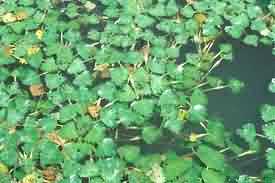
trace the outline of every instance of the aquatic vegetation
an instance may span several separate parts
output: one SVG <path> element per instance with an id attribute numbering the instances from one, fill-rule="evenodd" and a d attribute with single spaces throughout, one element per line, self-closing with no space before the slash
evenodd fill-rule
<path id="1" fill-rule="evenodd" d="M 247 183 L 261 182 L 270 183 L 275 180 L 275 149 L 261 145 L 268 141 L 275 144 L 275 106 L 268 104 L 259 107 L 263 121 L 262 135 L 253 124 L 246 124 L 236 132 L 248 146 L 239 147 L 232 136 L 225 128 L 223 122 L 213 119 L 207 112 L 207 93 L 217 90 L 231 90 L 232 94 L 239 94 L 246 84 L 236 78 L 225 81 L 211 74 L 222 63 L 230 63 L 234 53 L 231 45 L 222 39 L 226 36 L 240 40 L 245 44 L 252 46 L 265 45 L 274 46 L 275 36 L 275 2 L 271 0 L 259 3 L 255 0 L 126 0 L 80 0 L 76 1 L 48 0 L 9 0 L 0 2 L 0 170 L 0 182 L 7 183 L 13 182 L 32 183 L 37 182 L 78 183 L 82 182 L 109 183 L 127 182 L 132 183 L 218 183 L 228 182 Z M 241 174 L 233 166 L 231 160 L 242 160 L 242 156 L 259 155 L 264 151 L 268 166 L 256 177 Z M 168 149 L 164 152 L 147 153 L 143 147 L 146 145 L 154 150 L 155 144 L 166 144 Z M 275 85 L 273 80 L 267 88 L 270 92 L 275 93 Z M 179 153 L 174 149 L 169 149 L 169 144 L 175 144 L 183 153 Z M 181 54 L 181 50 L 192 45 L 194 49 Z"/>

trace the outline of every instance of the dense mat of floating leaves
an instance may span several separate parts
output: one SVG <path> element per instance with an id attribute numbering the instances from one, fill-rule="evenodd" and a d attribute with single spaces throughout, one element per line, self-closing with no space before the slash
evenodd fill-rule
<path id="1" fill-rule="evenodd" d="M 73 183 L 87 182 L 96 183 L 118 183 L 122 182 L 137 183 L 221 183 L 226 182 L 251 183 L 261 179 L 266 183 L 274 182 L 275 150 L 270 148 L 266 151 L 267 169 L 257 178 L 239 174 L 229 163 L 226 154 L 237 158 L 260 151 L 258 136 L 254 124 L 247 124 L 236 132 L 249 144 L 249 149 L 239 147 L 232 142 L 229 132 L 226 132 L 222 122 L 215 120 L 209 120 L 207 114 L 207 98 L 205 92 L 221 89 L 231 89 L 233 93 L 238 93 L 244 84 L 233 78 L 227 82 L 212 76 L 210 72 L 222 62 L 227 62 L 232 59 L 232 47 L 228 44 L 215 44 L 215 40 L 226 34 L 251 46 L 262 44 L 272 45 L 275 38 L 275 2 L 271 1 L 262 7 L 254 0 L 107 0 L 65 0 L 0 0 L 0 162 L 0 182 L 40 183 L 44 182 Z M 273 105 L 263 105 L 262 114 L 265 124 L 263 130 L 265 135 L 260 135 L 275 143 L 275 110 Z M 169 145 L 174 140 L 179 141 L 178 145 L 185 150 L 186 154 L 176 154 L 173 149 L 167 149 L 165 153 L 146 154 L 139 144 L 148 144 L 154 148 L 154 144 L 164 142 Z M 196 44 L 196 49 L 180 57 L 180 48 L 189 44 Z M 274 93 L 275 85 L 272 81 L 268 89 Z"/>

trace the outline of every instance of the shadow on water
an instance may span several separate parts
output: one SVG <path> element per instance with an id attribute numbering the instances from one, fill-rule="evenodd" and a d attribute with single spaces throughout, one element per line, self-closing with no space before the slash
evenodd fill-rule
<path id="1" fill-rule="evenodd" d="M 211 92 L 208 94 L 209 98 L 209 114 L 220 118 L 224 120 L 226 129 L 234 132 L 239 128 L 246 123 L 251 122 L 255 124 L 259 131 L 263 123 L 260 114 L 260 107 L 264 104 L 275 104 L 275 95 L 268 92 L 267 87 L 272 78 L 275 77 L 275 57 L 272 55 L 270 47 L 253 47 L 247 46 L 238 41 L 231 41 L 230 42 L 233 46 L 233 61 L 230 63 L 224 63 L 212 73 L 217 76 L 227 80 L 233 77 L 242 81 L 245 83 L 245 87 L 239 95 L 235 95 L 229 90 L 224 90 Z M 249 160 L 244 163 L 237 164 L 242 172 L 252 175 L 258 175 L 265 165 L 264 156 L 259 159 L 255 160 Z"/>

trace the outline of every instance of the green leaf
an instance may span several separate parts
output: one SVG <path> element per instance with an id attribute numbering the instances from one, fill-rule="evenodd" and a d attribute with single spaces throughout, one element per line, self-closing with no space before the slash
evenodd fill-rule
<path id="1" fill-rule="evenodd" d="M 198 104 L 203 105 L 207 105 L 208 101 L 207 97 L 203 92 L 203 91 L 199 89 L 195 89 L 197 90 L 194 90 L 190 98 L 191 105 L 196 105 Z"/>
<path id="2" fill-rule="evenodd" d="M 234 26 L 226 26 L 225 28 L 225 32 L 226 32 L 233 37 L 233 38 L 238 39 L 240 38 L 244 30 L 243 30 L 242 26 L 236 25 L 232 25 Z"/>
<path id="3" fill-rule="evenodd" d="M 269 169 L 265 169 L 262 173 L 263 181 L 265 183 L 274 183 L 275 178 L 274 175 L 274 170 Z M 254 183 L 253 181 L 252 183 Z"/>
<path id="4" fill-rule="evenodd" d="M 111 78 L 114 83 L 119 86 L 126 82 L 128 78 L 128 70 L 126 68 L 122 67 L 120 68 L 115 68 L 111 69 Z"/>
<path id="5" fill-rule="evenodd" d="M 67 105 L 62 108 L 61 108 L 60 112 L 59 116 L 60 114 L 60 118 L 59 118 L 62 123 L 64 123 L 75 118 L 77 115 L 79 111 L 79 107 L 78 109 L 79 105 L 78 107 L 77 104 L 70 104 L 68 105 Z"/>
<path id="6" fill-rule="evenodd" d="M 128 85 L 126 85 L 120 90 L 119 91 L 118 96 L 118 100 L 122 102 L 129 102 L 133 101 L 136 97 L 136 95 L 132 88 L 127 84 Z"/>
<path id="7" fill-rule="evenodd" d="M 117 89 L 116 91 L 116 86 L 111 82 L 107 82 L 99 86 L 99 89 L 97 90 L 97 94 L 101 97 L 106 99 L 110 101 L 114 100 L 115 96 Z"/>
<path id="8" fill-rule="evenodd" d="M 256 47 L 258 46 L 258 39 L 259 39 L 257 35 L 246 35 L 246 36 L 243 41 L 244 41 L 245 44 L 250 45 Z"/>
<path id="9" fill-rule="evenodd" d="M 172 132 L 176 134 L 179 134 L 181 131 L 183 127 L 183 122 L 180 120 L 174 119 L 170 119 L 166 121 L 165 120 L 164 127 L 165 128 L 166 128 L 170 130 Z"/>
<path id="10" fill-rule="evenodd" d="M 39 84 L 41 83 L 40 76 L 34 71 L 30 69 L 25 69 L 27 70 L 22 70 L 22 75 L 19 75 L 19 79 L 21 80 L 24 85 L 30 85 Z"/>
<path id="11" fill-rule="evenodd" d="M 76 4 L 70 3 L 69 3 L 66 9 L 66 15 L 70 18 L 74 18 L 79 15 L 78 10 L 78 6 L 74 5 Z"/>
<path id="12" fill-rule="evenodd" d="M 159 17 L 166 16 L 166 9 L 164 5 L 160 3 L 159 3 L 153 8 L 149 9 L 149 13 L 154 16 Z"/>
<path id="13" fill-rule="evenodd" d="M 46 72 L 53 72 L 58 70 L 58 68 L 55 62 L 55 59 L 51 57 L 47 59 L 46 59 L 44 63 L 41 64 L 41 70 L 45 71 Z"/>
<path id="14" fill-rule="evenodd" d="M 77 176 L 76 176 L 80 170 L 80 164 L 73 160 L 69 160 L 65 161 L 62 168 L 64 177 L 72 177 L 72 179 L 71 180 L 65 179 L 66 181 L 63 182 L 68 183 L 66 182 L 71 183 L 76 181 Z"/>
<path id="15" fill-rule="evenodd" d="M 248 143 L 251 144 L 255 143 L 256 139 L 256 129 L 254 124 L 250 123 L 243 125 L 242 128 L 237 130 L 237 134 L 242 138 Z"/>
<path id="16" fill-rule="evenodd" d="M 113 128 L 117 126 L 118 125 L 117 116 L 118 118 L 117 113 L 117 111 L 115 107 L 110 107 L 112 108 L 107 108 L 103 110 L 101 110 L 100 114 L 101 118 L 100 118 L 105 125 L 110 128 Z"/>
<path id="17" fill-rule="evenodd" d="M 77 86 L 88 86 L 92 85 L 93 81 L 93 79 L 90 72 L 88 71 L 83 71 L 82 73 L 78 74 L 74 80 L 73 79 L 73 84 Z"/>
<path id="18" fill-rule="evenodd" d="M 269 168 L 275 169 L 275 150 L 272 148 L 268 148 L 266 152 L 266 157 L 268 169 Z"/>
<path id="19" fill-rule="evenodd" d="M 275 106 L 269 105 L 270 104 L 266 104 L 262 106 L 261 111 L 261 116 L 264 122 L 267 122 L 275 120 Z"/>
<path id="20" fill-rule="evenodd" d="M 107 159 L 103 159 L 96 162 L 100 170 L 101 176 L 104 180 L 104 183 L 119 183 L 122 181 L 123 171 L 125 167 L 124 162 L 117 158 L 109 158 Z"/>
<path id="21" fill-rule="evenodd" d="M 160 105 L 177 105 L 179 100 L 177 95 L 170 89 L 166 90 L 165 90 L 160 97 L 159 102 Z"/>
<path id="22" fill-rule="evenodd" d="M 58 132 L 60 136 L 61 137 L 67 140 L 69 140 L 76 139 L 78 136 L 77 130 L 74 123 L 73 122 L 69 122 L 71 123 L 68 123 L 63 126 L 62 127 Z"/>
<path id="23" fill-rule="evenodd" d="M 168 57 L 170 58 L 174 58 L 174 59 L 179 57 L 180 53 L 180 49 L 178 48 L 177 48 L 169 47 L 171 48 L 167 48 L 166 51 Z"/>
<path id="24" fill-rule="evenodd" d="M 130 64 L 138 64 L 142 63 L 143 59 L 143 55 L 141 53 L 133 51 L 129 51 L 128 53 L 127 51 L 127 55 L 126 53 L 123 60 L 122 59 L 123 63 Z"/>
<path id="25" fill-rule="evenodd" d="M 193 106 L 192 105 L 191 110 L 190 108 L 188 115 L 189 113 L 189 117 L 188 119 L 193 122 L 200 122 L 204 120 L 205 120 L 205 119 L 207 115 L 207 110 L 205 106 L 203 105 L 198 104 Z"/>
<path id="26" fill-rule="evenodd" d="M 155 102 L 153 100 L 147 99 L 141 99 L 143 100 L 136 101 L 131 104 L 131 106 L 133 109 L 133 110 L 142 115 L 146 117 L 148 117 L 152 116 L 154 110 Z"/>
<path id="27" fill-rule="evenodd" d="M 142 130 L 142 137 L 144 141 L 148 144 L 152 144 L 153 143 L 159 139 L 161 137 L 162 133 L 161 129 L 157 128 L 153 126 L 146 126 L 148 127 L 144 127 Z"/>
<path id="28" fill-rule="evenodd" d="M 214 170 L 220 171 L 224 171 L 225 167 L 225 160 L 223 154 L 205 145 L 200 145 L 196 153 L 196 154 L 201 161 L 209 168 L 216 169 Z"/>
<path id="29" fill-rule="evenodd" d="M 84 139 L 86 142 L 99 144 L 104 138 L 106 135 L 106 128 L 99 124 L 97 124 L 93 126 L 91 130 L 90 129 L 87 135 L 86 135 Z"/>
<path id="30" fill-rule="evenodd" d="M 76 74 L 81 72 L 85 70 L 86 70 L 86 68 L 83 62 L 83 61 L 78 58 L 74 60 L 69 67 L 67 71 L 68 71 L 68 73 L 72 74 Z"/>
<path id="31" fill-rule="evenodd" d="M 61 152 L 59 151 L 58 146 L 50 142 L 45 141 L 44 143 L 40 144 L 39 148 L 40 150 L 40 162 L 42 166 L 52 165 L 56 165 L 62 162 L 63 160 L 63 156 Z"/>
<path id="32" fill-rule="evenodd" d="M 271 79 L 273 80 L 269 83 L 268 89 L 271 93 L 275 93 L 275 79 Z"/>
<path id="33" fill-rule="evenodd" d="M 62 75 L 58 74 L 47 74 L 45 77 L 45 81 L 48 88 L 51 89 L 57 88 L 65 82 L 65 79 Z"/>
<path id="34" fill-rule="evenodd" d="M 230 79 L 228 83 L 229 87 L 232 91 L 235 95 L 236 94 L 240 93 L 241 89 L 244 88 L 245 84 L 244 86 L 244 83 L 239 80 L 235 79 Z"/>
<path id="35" fill-rule="evenodd" d="M 68 143 L 64 145 L 63 153 L 67 156 L 67 158 L 77 161 L 79 161 L 88 156 L 91 154 L 91 147 L 93 147 L 89 144 L 83 143 Z"/>
<path id="36" fill-rule="evenodd" d="M 192 7 L 193 6 L 184 6 L 184 7 L 180 9 L 181 14 L 186 17 L 189 18 L 194 17 L 192 16 L 196 13 L 195 12 Z"/>
<path id="37" fill-rule="evenodd" d="M 265 21 L 259 18 L 254 20 L 251 22 L 251 30 L 254 30 L 260 32 L 266 29 L 267 28 L 266 25 Z"/>
<path id="38" fill-rule="evenodd" d="M 96 155 L 99 157 L 104 157 L 115 156 L 116 154 L 116 146 L 114 142 L 113 143 L 113 139 L 109 138 L 104 138 L 100 144 L 98 144 L 98 146 L 96 150 Z"/>
<path id="39" fill-rule="evenodd" d="M 125 145 L 123 146 L 118 148 L 118 154 L 128 162 L 133 163 L 139 158 L 140 154 L 140 147 L 132 145 Z"/>
<path id="40" fill-rule="evenodd" d="M 166 7 L 166 14 L 169 16 L 177 15 L 176 14 L 178 11 L 178 7 L 175 0 L 169 0 Z"/>
<path id="41" fill-rule="evenodd" d="M 153 94 L 158 95 L 161 93 L 162 93 L 166 86 L 167 81 L 161 76 L 155 75 L 151 75 L 151 83 L 150 83 Z"/>
<path id="42" fill-rule="evenodd" d="M 55 129 L 57 125 L 57 121 L 51 117 L 44 117 L 46 118 L 42 118 L 40 122 L 41 125 L 44 132 L 45 130 L 46 134 L 47 132 L 51 132 Z"/>
<path id="43" fill-rule="evenodd" d="M 213 170 L 209 169 L 204 169 L 202 172 L 202 177 L 205 183 L 225 183 L 226 179 L 225 175 L 222 174 Z"/>
<path id="44" fill-rule="evenodd" d="M 175 178 L 180 176 L 187 172 L 188 170 L 192 168 L 192 164 L 193 164 L 192 160 L 186 160 L 182 158 L 178 157 L 174 157 L 170 158 L 168 157 L 166 161 L 165 160 L 163 169 L 165 176 L 167 180 L 167 181 L 176 179 Z"/>
<path id="45" fill-rule="evenodd" d="M 207 127 L 207 136 L 205 138 L 206 141 L 220 147 L 224 147 L 225 143 L 225 129 L 223 123 L 215 120 L 216 121 L 209 121 Z"/>
<path id="46" fill-rule="evenodd" d="M 237 183 L 255 183 L 255 181 L 253 179 L 246 175 L 243 175 L 239 176 L 239 177 L 237 181 Z"/>
<path id="47" fill-rule="evenodd" d="M 135 170 L 130 170 L 128 173 L 128 179 L 129 183 L 143 182 L 144 183 L 153 183 L 150 179 L 150 177 L 146 175 L 142 172 Z"/>
<path id="48" fill-rule="evenodd" d="M 151 17 L 146 15 L 138 14 L 135 19 L 135 21 L 139 27 L 145 28 L 152 25 L 155 21 L 156 20 Z"/>
<path id="49" fill-rule="evenodd" d="M 165 73 L 166 67 L 165 62 L 162 60 L 157 60 L 153 59 L 155 60 L 150 60 L 148 61 L 148 65 L 150 69 L 153 73 L 161 74 Z"/>
<path id="50" fill-rule="evenodd" d="M 84 165 L 82 166 L 81 167 L 80 171 L 79 173 L 80 177 L 92 177 L 99 176 L 99 169 L 96 165 L 95 162 L 91 161 L 86 161 Z"/>
<path id="51" fill-rule="evenodd" d="M 265 135 L 267 138 L 268 139 L 273 143 L 275 144 L 275 124 L 274 122 L 272 123 L 266 124 L 262 126 L 263 131 Z"/>

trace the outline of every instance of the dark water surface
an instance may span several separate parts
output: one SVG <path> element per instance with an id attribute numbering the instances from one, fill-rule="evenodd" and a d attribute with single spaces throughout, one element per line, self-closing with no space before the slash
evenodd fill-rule
<path id="1" fill-rule="evenodd" d="M 223 121 L 226 129 L 232 132 L 236 133 L 236 130 L 246 123 L 254 123 L 258 130 L 261 134 L 261 126 L 263 122 L 260 115 L 260 109 L 263 104 L 275 104 L 275 94 L 270 93 L 267 88 L 272 78 L 275 77 L 275 56 L 272 55 L 272 47 L 256 47 L 247 46 L 236 40 L 224 40 L 221 42 L 231 43 L 233 46 L 233 62 L 224 61 L 212 74 L 228 81 L 231 78 L 235 78 L 245 83 L 245 88 L 238 94 L 233 94 L 230 89 L 226 89 L 217 91 L 212 91 L 208 93 L 209 100 L 208 111 L 210 117 L 218 118 Z M 232 165 L 242 173 L 245 174 L 258 176 L 265 167 L 266 164 L 264 155 L 264 151 L 262 154 L 253 156 L 248 156 L 242 159 L 232 162 Z M 164 141 L 163 142 L 150 145 L 140 144 L 145 153 L 161 153 L 169 151 L 169 149 L 181 154 L 183 153 L 182 149 L 184 149 L 184 144 L 177 141 Z M 181 62 L 181 58 L 185 58 L 185 53 L 195 52 L 196 50 L 193 44 L 187 44 L 181 51 L 179 62 Z M 235 141 L 242 146 L 246 144 L 236 135 Z M 265 141 L 263 141 L 264 146 L 263 149 L 272 145 Z"/>
<path id="2" fill-rule="evenodd" d="M 272 78 L 275 77 L 275 56 L 271 55 L 272 48 L 268 47 L 257 47 L 257 48 L 244 45 L 238 41 L 230 41 L 233 46 L 233 61 L 229 63 L 225 63 L 215 70 L 213 74 L 227 80 L 233 77 L 242 81 L 245 83 L 245 87 L 240 94 L 234 95 L 229 89 L 209 92 L 209 114 L 223 119 L 225 124 L 226 129 L 234 132 L 244 124 L 250 122 L 254 123 L 260 132 L 260 128 L 263 123 L 260 114 L 260 107 L 264 104 L 275 104 L 275 94 L 268 92 L 267 87 Z M 238 166 L 242 172 L 252 175 L 258 175 L 265 165 L 264 156 L 257 160 L 246 160 L 245 163 L 240 162 Z"/>

